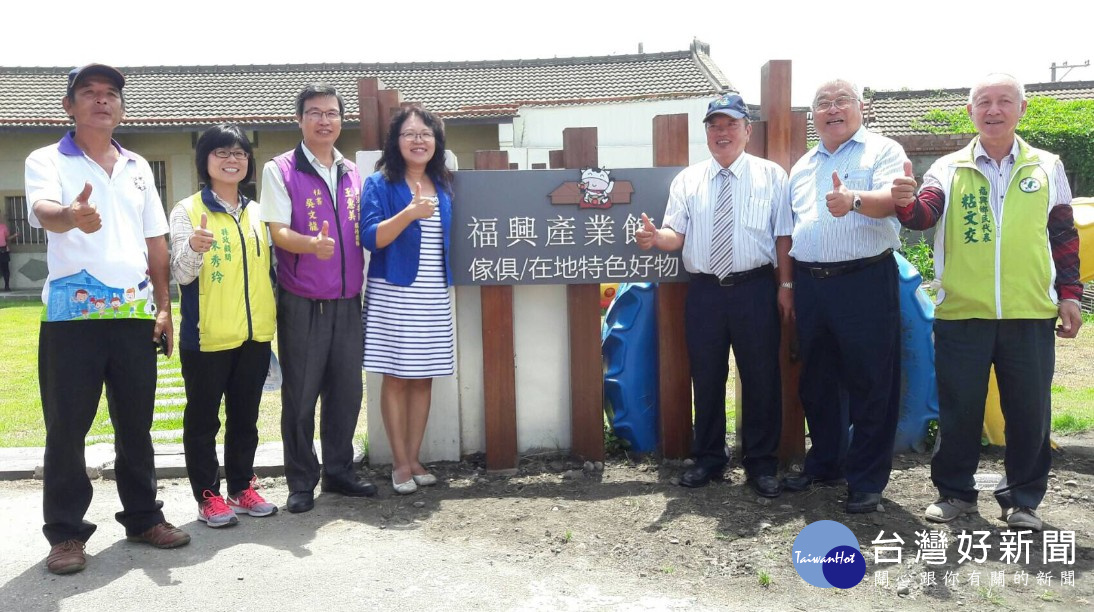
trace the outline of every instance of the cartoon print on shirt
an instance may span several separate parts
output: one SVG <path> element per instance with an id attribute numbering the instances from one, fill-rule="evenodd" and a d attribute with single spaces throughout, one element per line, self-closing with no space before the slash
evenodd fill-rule
<path id="1" fill-rule="evenodd" d="M 77 303 L 80 313 L 84 319 L 88 319 L 90 305 L 87 303 L 90 297 L 87 290 L 81 288 L 76 291 L 73 299 Z"/>
<path id="2" fill-rule="evenodd" d="M 125 289 L 125 302 L 129 304 L 129 318 L 133 318 L 136 314 L 136 306 L 134 302 L 136 301 L 136 289 L 132 287 Z"/>

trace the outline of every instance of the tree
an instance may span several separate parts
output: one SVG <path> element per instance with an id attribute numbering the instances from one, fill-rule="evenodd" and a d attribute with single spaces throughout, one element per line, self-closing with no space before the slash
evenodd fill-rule
<path id="1" fill-rule="evenodd" d="M 1017 133 L 1031 145 L 1059 154 L 1069 174 L 1074 176 L 1075 195 L 1094 192 L 1094 100 L 1082 100 L 1064 101 L 1046 97 L 1033 97 L 1028 100 L 1027 111 L 1017 127 Z M 937 134 L 972 134 L 976 131 L 964 107 L 951 110 L 936 109 L 928 111 L 922 118 L 911 122 L 911 128 Z"/>

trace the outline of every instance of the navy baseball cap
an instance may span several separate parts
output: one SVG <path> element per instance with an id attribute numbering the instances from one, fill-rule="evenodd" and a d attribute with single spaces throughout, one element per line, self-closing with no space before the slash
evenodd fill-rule
<path id="1" fill-rule="evenodd" d="M 69 72 L 67 90 L 70 95 L 76 84 L 82 79 L 92 76 L 100 76 L 109 80 L 120 90 L 124 87 L 125 79 L 121 72 L 115 68 L 107 65 L 94 63 L 80 67 L 74 68 Z"/>
<path id="2" fill-rule="evenodd" d="M 704 118 L 704 122 L 710 119 L 713 114 L 723 114 L 735 118 L 742 119 L 750 119 L 748 108 L 741 96 L 734 92 L 724 94 L 713 100 L 708 104 L 708 108 Z"/>

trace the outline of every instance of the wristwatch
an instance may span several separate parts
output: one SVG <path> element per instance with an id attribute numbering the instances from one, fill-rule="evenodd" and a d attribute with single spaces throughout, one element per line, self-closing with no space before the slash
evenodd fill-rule
<path id="1" fill-rule="evenodd" d="M 856 192 L 857 193 L 853 193 L 852 210 L 855 211 L 859 211 L 862 206 L 862 200 L 860 195 Z"/>
<path id="2" fill-rule="evenodd" d="M 779 287 L 782 289 L 791 289 L 791 291 L 794 287 L 794 283 L 791 281 L 786 281 L 788 282 L 783 282 L 779 283 Z"/>

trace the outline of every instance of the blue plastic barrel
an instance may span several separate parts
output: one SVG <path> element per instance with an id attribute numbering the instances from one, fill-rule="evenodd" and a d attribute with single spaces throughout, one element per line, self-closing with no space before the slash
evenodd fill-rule
<path id="1" fill-rule="evenodd" d="M 659 441 L 658 396 L 658 350 L 655 287 L 652 283 L 621 284 L 617 294 L 608 309 L 602 331 L 602 352 L 604 364 L 605 408 L 615 435 L 629 444 L 631 449 L 637 452 L 651 452 L 656 449 Z"/>
<path id="2" fill-rule="evenodd" d="M 911 451 L 924 452 L 926 435 L 929 421 L 938 418 L 938 395 L 934 364 L 935 355 L 933 341 L 934 305 L 921 287 L 922 279 L 916 268 L 897 252 L 901 317 L 901 392 L 900 413 L 894 448 L 895 453 Z"/>

